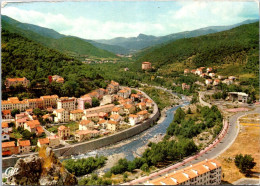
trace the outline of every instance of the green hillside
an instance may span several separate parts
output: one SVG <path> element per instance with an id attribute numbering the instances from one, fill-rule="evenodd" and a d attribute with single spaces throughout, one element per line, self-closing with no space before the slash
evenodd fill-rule
<path id="1" fill-rule="evenodd" d="M 194 38 L 182 39 L 172 42 L 159 48 L 151 48 L 144 52 L 139 54 L 138 59 L 138 65 L 143 61 L 148 61 L 152 62 L 156 69 L 163 65 L 181 62 L 189 58 L 192 58 L 192 62 L 196 67 L 203 66 L 208 66 L 214 64 L 216 65 L 226 63 L 232 63 L 239 62 L 244 65 L 248 60 L 248 59 L 255 55 L 258 55 L 259 45 L 259 23 L 254 23 L 240 26 L 231 30 Z M 255 65 L 258 65 L 257 61 L 254 61 Z"/>
<path id="2" fill-rule="evenodd" d="M 73 56 L 78 57 L 83 57 L 87 56 L 89 57 L 112 58 L 119 58 L 114 54 L 112 53 L 102 49 L 100 49 L 94 46 L 88 42 L 80 38 L 69 36 L 64 36 L 58 33 L 53 30 L 44 28 L 40 29 L 40 27 L 33 25 L 21 23 L 6 16 L 3 16 L 3 19 L 1 20 L 2 26 L 3 29 L 7 30 L 12 33 L 16 33 L 34 41 L 39 42 L 44 45 L 53 49 L 61 51 Z"/>
<path id="3" fill-rule="evenodd" d="M 22 97 L 39 97 L 40 95 L 57 94 L 61 96 L 76 96 L 78 97 L 96 88 L 105 86 L 103 77 L 88 65 L 83 64 L 79 61 L 66 55 L 37 43 L 19 35 L 5 30 L 4 28 L 2 31 L 2 79 L 5 80 L 8 77 L 25 77 L 31 81 L 31 87 L 27 90 L 18 90 L 12 91 L 13 94 Z M 49 75 L 54 75 L 56 74 L 62 76 L 65 80 L 64 84 L 53 83 L 49 84 L 47 79 Z M 37 84 L 40 90 L 35 90 Z M 2 83 L 2 88 L 5 89 L 3 85 L 3 80 Z"/>

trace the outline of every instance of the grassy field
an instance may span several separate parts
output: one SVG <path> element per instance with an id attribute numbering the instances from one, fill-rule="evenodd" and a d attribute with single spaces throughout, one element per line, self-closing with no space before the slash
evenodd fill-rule
<path id="1" fill-rule="evenodd" d="M 231 183 L 241 178 L 242 178 L 246 177 L 241 173 L 240 173 L 238 168 L 235 166 L 234 161 L 235 155 L 240 154 L 238 153 L 245 154 L 251 154 L 257 164 L 256 165 L 252 171 L 255 173 L 260 173 L 260 150 L 259 146 L 260 142 L 260 126 L 258 122 L 258 126 L 253 125 L 240 125 L 240 129 L 241 129 L 238 136 L 235 141 L 230 148 L 218 157 L 217 159 L 222 165 L 222 171 L 224 175 L 224 179 L 222 174 L 222 181 Z"/>

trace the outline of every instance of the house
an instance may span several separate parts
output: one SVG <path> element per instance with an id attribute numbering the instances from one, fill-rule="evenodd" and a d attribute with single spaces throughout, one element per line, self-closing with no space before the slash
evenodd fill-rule
<path id="1" fill-rule="evenodd" d="M 124 110 L 126 114 L 132 114 L 135 110 L 135 106 L 131 104 L 124 104 L 123 107 L 124 105 Z"/>
<path id="2" fill-rule="evenodd" d="M 129 96 L 126 90 L 123 89 L 119 91 L 118 94 L 119 96 L 124 98 L 128 98 Z"/>
<path id="3" fill-rule="evenodd" d="M 119 126 L 119 123 L 118 122 L 109 120 L 107 123 L 107 128 L 105 128 L 111 131 L 115 131 L 118 130 Z"/>
<path id="4" fill-rule="evenodd" d="M 73 121 L 77 121 L 81 120 L 83 115 L 84 115 L 83 110 L 79 109 L 75 110 L 74 110 L 70 112 L 70 120 Z"/>
<path id="5" fill-rule="evenodd" d="M 46 114 L 42 116 L 42 118 L 44 121 L 49 120 L 51 123 L 53 121 L 53 117 L 49 114 Z"/>
<path id="6" fill-rule="evenodd" d="M 36 133 L 37 131 L 37 127 L 41 126 L 40 125 L 40 122 L 37 120 L 32 120 L 30 121 L 26 121 L 24 125 L 24 129 L 27 130 L 32 133 Z"/>
<path id="7" fill-rule="evenodd" d="M 84 112 L 85 115 L 97 113 L 103 112 L 108 113 L 112 111 L 112 109 L 116 106 L 113 104 L 107 104 L 109 105 L 105 105 L 101 106 L 88 109 L 85 109 Z"/>
<path id="8" fill-rule="evenodd" d="M 198 68 L 195 73 L 197 75 L 201 75 L 203 73 L 202 69 Z"/>
<path id="9" fill-rule="evenodd" d="M 190 70 L 189 69 L 185 69 L 184 72 L 184 74 L 186 74 L 190 73 Z"/>
<path id="10" fill-rule="evenodd" d="M 88 114 L 82 117 L 83 120 L 91 120 L 97 122 L 99 121 L 99 114 L 98 113 L 94 113 L 92 114 Z"/>
<path id="11" fill-rule="evenodd" d="M 62 108 L 68 111 L 76 110 L 76 105 L 77 99 L 73 97 L 70 98 L 66 97 L 60 97 L 62 98 L 58 99 L 57 104 L 57 109 L 62 109 Z"/>
<path id="12" fill-rule="evenodd" d="M 149 99 L 146 101 L 146 106 L 150 108 L 154 107 L 153 106 L 153 101 Z"/>
<path id="13" fill-rule="evenodd" d="M 105 120 L 101 120 L 97 123 L 101 128 L 105 129 L 107 126 L 107 122 L 109 121 Z"/>
<path id="14" fill-rule="evenodd" d="M 58 83 L 64 83 L 64 78 L 58 75 L 54 75 L 52 76 L 48 76 L 49 82 L 49 83 L 53 83 L 51 82 L 54 81 Z"/>
<path id="15" fill-rule="evenodd" d="M 16 120 L 15 124 L 16 128 L 20 127 L 24 128 L 25 121 L 26 122 L 30 120 L 27 118 L 22 118 L 17 120 Z"/>
<path id="16" fill-rule="evenodd" d="M 2 132 L 2 141 L 9 141 L 10 139 L 10 135 L 11 134 L 7 133 Z"/>
<path id="17" fill-rule="evenodd" d="M 191 72 L 191 73 L 196 74 L 196 69 L 192 69 Z"/>
<path id="18" fill-rule="evenodd" d="M 120 115 L 116 114 L 112 114 L 111 116 L 110 114 L 110 120 L 118 122 L 121 121 L 122 117 Z"/>
<path id="19" fill-rule="evenodd" d="M 206 69 L 207 73 L 212 72 L 213 69 L 210 67 L 209 67 Z"/>
<path id="20" fill-rule="evenodd" d="M 206 73 L 202 73 L 200 76 L 200 77 L 204 78 L 208 75 Z"/>
<path id="21" fill-rule="evenodd" d="M 41 147 L 45 146 L 49 146 L 49 138 L 39 138 L 37 144 L 37 146 L 41 148 Z"/>
<path id="22" fill-rule="evenodd" d="M 104 95 L 103 98 L 100 103 L 101 106 L 105 105 L 110 104 L 114 101 L 114 96 L 112 95 Z"/>
<path id="23" fill-rule="evenodd" d="M 81 120 L 79 124 L 79 130 L 93 130 L 95 127 L 95 123 L 93 121 L 89 120 Z"/>
<path id="24" fill-rule="evenodd" d="M 212 79 L 206 79 L 205 81 L 206 85 L 210 85 L 212 83 Z"/>
<path id="25" fill-rule="evenodd" d="M 218 79 L 222 80 L 226 78 L 225 76 L 219 75 L 218 74 Z"/>
<path id="26" fill-rule="evenodd" d="M 2 119 L 13 119 L 13 118 L 11 114 L 11 110 L 2 110 Z"/>
<path id="27" fill-rule="evenodd" d="M 91 138 L 95 137 L 99 135 L 99 131 L 95 130 L 78 130 L 80 131 L 76 131 L 75 136 L 75 140 L 78 140 L 80 143 L 80 141 L 89 140 Z"/>
<path id="28" fill-rule="evenodd" d="M 140 120 L 141 121 L 142 121 L 148 118 L 148 111 L 146 110 L 144 110 L 137 113 L 137 114 Z"/>
<path id="29" fill-rule="evenodd" d="M 122 115 L 123 113 L 123 109 L 121 107 L 115 106 L 112 110 L 112 114 L 117 114 Z"/>
<path id="30" fill-rule="evenodd" d="M 131 126 L 132 126 L 136 125 L 139 121 L 139 119 L 138 115 L 130 114 L 129 117 L 129 121 Z"/>
<path id="31" fill-rule="evenodd" d="M 69 139 L 70 135 L 70 128 L 66 127 L 63 125 L 61 125 L 58 129 L 58 137 L 63 140 L 65 140 Z"/>
<path id="32" fill-rule="evenodd" d="M 182 88 L 183 92 L 185 89 L 189 90 L 190 89 L 190 85 L 185 84 L 187 83 L 182 83 Z"/>
<path id="33" fill-rule="evenodd" d="M 97 98 L 98 100 L 99 96 L 98 92 L 94 91 L 88 94 L 93 100 L 93 98 Z"/>
<path id="34" fill-rule="evenodd" d="M 52 107 L 56 107 L 57 105 L 58 96 L 56 95 L 45 95 L 47 96 L 42 96 L 39 98 L 43 100 L 43 107 L 45 108 Z"/>
<path id="35" fill-rule="evenodd" d="M 16 87 L 14 86 L 22 85 L 24 87 L 28 87 L 30 83 L 29 79 L 28 81 L 26 77 L 22 77 L 24 78 L 6 78 L 5 84 L 6 88 L 10 88 L 10 86 Z"/>
<path id="36" fill-rule="evenodd" d="M 63 109 L 58 109 L 54 110 L 53 114 L 57 115 L 56 116 L 55 118 L 54 116 L 54 122 L 56 123 L 60 123 L 69 122 L 70 117 L 69 113 L 70 112 L 66 110 L 62 108 Z"/>
<path id="37" fill-rule="evenodd" d="M 220 81 L 219 79 L 215 79 L 213 83 L 214 86 L 219 85 Z"/>
<path id="38" fill-rule="evenodd" d="M 146 103 L 145 102 L 141 102 L 137 104 L 137 107 L 141 109 L 139 110 L 145 110 L 146 108 Z"/>
<path id="39" fill-rule="evenodd" d="M 58 136 L 56 135 L 52 135 L 54 136 L 50 136 L 46 137 L 49 139 L 49 147 L 50 147 L 54 148 L 59 146 L 60 144 L 60 140 Z"/>
<path id="40" fill-rule="evenodd" d="M 6 156 L 10 155 L 9 156 L 14 154 L 18 154 L 19 152 L 19 148 L 15 145 L 15 141 L 12 141 L 8 142 L 2 142 L 2 156 Z"/>
<path id="41" fill-rule="evenodd" d="M 2 122 L 1 127 L 2 125 L 2 132 L 7 133 L 9 132 L 9 126 L 7 122 Z"/>
<path id="42" fill-rule="evenodd" d="M 108 94 L 111 94 L 109 95 L 117 93 L 119 89 L 119 83 L 116 82 L 112 80 L 111 82 L 107 87 Z"/>
<path id="43" fill-rule="evenodd" d="M 207 159 L 203 161 L 185 168 L 178 170 L 162 176 L 160 176 L 154 179 L 148 181 L 143 185 L 220 185 L 221 183 L 222 172 L 221 171 L 221 164 L 215 160 L 214 159 L 208 160 Z"/>
<path id="44" fill-rule="evenodd" d="M 88 96 L 82 96 L 82 97 L 77 99 L 78 107 L 77 105 L 78 109 L 84 110 L 85 108 L 86 110 L 85 106 L 87 102 L 91 107 L 92 103 L 92 98 L 91 97 L 87 95 Z"/>
<path id="45" fill-rule="evenodd" d="M 139 97 L 137 94 L 131 94 L 131 97 L 132 101 L 138 101 Z"/>
<path id="46" fill-rule="evenodd" d="M 237 79 L 236 78 L 235 76 L 229 76 L 228 79 L 233 80 L 233 81 Z"/>
<path id="47" fill-rule="evenodd" d="M 30 140 L 18 140 L 17 145 L 19 148 L 19 153 L 29 153 L 30 151 L 31 145 Z"/>
<path id="48" fill-rule="evenodd" d="M 106 119 L 108 117 L 108 113 L 102 112 L 101 112 L 97 115 L 99 115 L 99 120 Z"/>
<path id="49" fill-rule="evenodd" d="M 209 73 L 209 76 L 213 78 L 214 77 L 217 75 L 214 73 Z"/>
<path id="50" fill-rule="evenodd" d="M 28 99 L 24 100 L 28 103 L 29 106 L 27 107 L 33 109 L 38 108 L 43 109 L 44 107 L 44 100 L 42 99 L 37 99 L 39 98 L 35 99 Z"/>
<path id="51" fill-rule="evenodd" d="M 248 98 L 248 94 L 247 94 L 243 92 L 228 92 L 228 95 L 227 100 L 236 101 L 242 102 L 243 103 L 247 103 Z"/>
<path id="52" fill-rule="evenodd" d="M 36 135 L 39 136 L 43 133 L 44 133 L 44 130 L 42 126 L 37 126 L 36 129 Z"/>
<path id="53" fill-rule="evenodd" d="M 233 80 L 229 79 L 226 79 L 221 82 L 228 85 L 229 85 L 233 84 Z"/>
<path id="54" fill-rule="evenodd" d="M 142 70 L 147 70 L 152 68 L 152 66 L 150 62 L 143 62 L 142 65 Z"/>

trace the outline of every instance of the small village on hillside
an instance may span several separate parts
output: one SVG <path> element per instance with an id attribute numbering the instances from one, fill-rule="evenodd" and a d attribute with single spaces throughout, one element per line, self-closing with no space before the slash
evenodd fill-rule
<path id="1" fill-rule="evenodd" d="M 153 111 L 153 101 L 146 97 L 143 93 L 127 87 L 120 87 L 118 82 L 112 81 L 105 90 L 101 88 L 84 95 L 79 98 L 71 97 L 59 97 L 56 95 L 49 95 L 34 99 L 19 100 L 17 97 L 11 97 L 6 100 L 2 100 L 2 155 L 7 156 L 15 154 L 21 154 L 35 151 L 40 147 L 44 145 L 55 148 L 70 144 L 87 140 L 115 133 L 119 131 L 141 123 L 146 120 Z M 26 78 L 7 78 L 6 83 L 7 87 L 21 85 L 28 86 L 29 82 Z M 63 82 L 63 78 L 59 76 L 50 76 L 48 80 Z"/>

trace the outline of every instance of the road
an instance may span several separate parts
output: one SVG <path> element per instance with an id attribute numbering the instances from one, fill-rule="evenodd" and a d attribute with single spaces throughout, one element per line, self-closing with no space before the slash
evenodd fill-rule
<path id="1" fill-rule="evenodd" d="M 240 126 L 239 128 L 239 123 L 237 122 L 240 117 L 247 114 L 258 113 L 260 112 L 260 108 L 258 105 L 253 111 L 245 112 L 240 112 L 234 115 L 229 118 L 229 126 L 227 134 L 225 136 L 220 143 L 219 142 L 216 146 L 206 153 L 200 156 L 196 159 L 189 162 L 175 169 L 172 169 L 164 173 L 166 174 L 167 173 L 168 174 L 191 165 L 202 161 L 206 159 L 211 159 L 215 158 L 221 154 L 231 146 L 235 140 L 239 132 Z M 134 180 L 125 184 L 129 185 L 132 185 L 143 184 L 148 181 L 163 176 L 164 174 L 154 173 L 154 174 Z M 162 171 L 163 169 L 159 170 Z"/>

